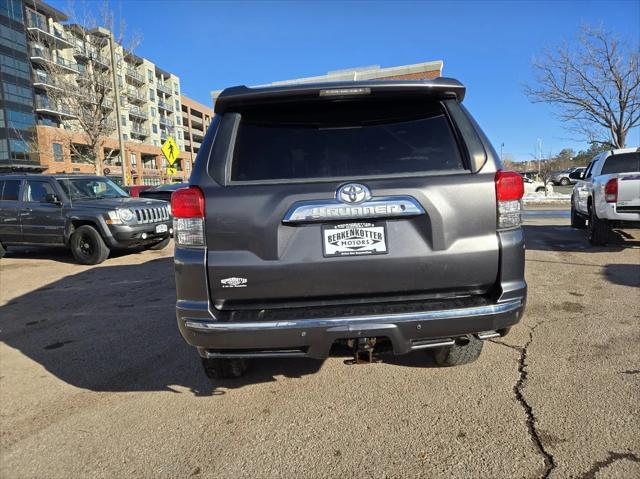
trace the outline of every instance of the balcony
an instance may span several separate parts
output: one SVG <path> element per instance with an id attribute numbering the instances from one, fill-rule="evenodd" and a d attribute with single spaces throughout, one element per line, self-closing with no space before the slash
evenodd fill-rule
<path id="1" fill-rule="evenodd" d="M 46 21 L 34 20 L 31 16 L 27 15 L 26 18 L 27 22 L 27 31 L 34 37 L 42 40 L 59 48 L 69 48 L 73 47 L 73 43 L 70 40 L 65 32 L 54 28 L 50 28 Z"/>
<path id="2" fill-rule="evenodd" d="M 71 73 L 78 73 L 79 71 L 76 62 L 71 62 L 59 56 L 54 58 L 50 50 L 37 47 L 30 47 L 30 58 L 33 63 L 40 64 L 44 64 L 48 63 L 56 65 L 65 70 Z"/>
<path id="3" fill-rule="evenodd" d="M 46 98 L 38 97 L 35 100 L 35 108 L 36 112 L 54 115 L 64 118 L 76 118 L 76 116 L 72 113 L 70 109 L 63 105 L 58 105 L 51 101 Z"/>
<path id="4" fill-rule="evenodd" d="M 172 127 L 174 126 L 174 123 L 168 119 L 164 117 L 160 117 L 159 121 L 160 125 L 161 125 L 173 128 Z"/>
<path id="5" fill-rule="evenodd" d="M 135 83 L 141 85 L 145 83 L 145 80 L 143 76 L 135 71 L 133 68 L 129 67 L 125 69 L 125 76 L 130 79 Z"/>
<path id="6" fill-rule="evenodd" d="M 145 120 L 146 120 L 148 115 L 146 111 L 144 111 L 138 107 L 133 105 L 129 107 L 129 115 L 134 117 L 141 118 Z"/>
<path id="7" fill-rule="evenodd" d="M 147 99 L 146 96 L 139 91 L 133 88 L 127 88 L 126 92 L 125 93 L 131 102 L 141 104 L 146 103 Z"/>
<path id="8" fill-rule="evenodd" d="M 157 90 L 164 93 L 168 95 L 172 95 L 172 91 L 170 87 L 158 81 L 157 85 L 156 86 Z"/>
<path id="9" fill-rule="evenodd" d="M 56 85 L 53 79 L 46 73 L 39 70 L 35 70 L 32 76 L 33 86 L 36 88 L 47 90 L 45 89 L 54 89 L 60 91 L 63 89 Z"/>
<path id="10" fill-rule="evenodd" d="M 170 112 L 173 112 L 173 108 L 171 107 L 170 103 L 165 102 L 161 100 L 158 100 L 158 107 L 161 109 L 163 109 Z"/>
<path id="11" fill-rule="evenodd" d="M 143 137 L 148 137 L 150 133 L 148 128 L 132 126 L 130 131 L 132 136 Z"/>

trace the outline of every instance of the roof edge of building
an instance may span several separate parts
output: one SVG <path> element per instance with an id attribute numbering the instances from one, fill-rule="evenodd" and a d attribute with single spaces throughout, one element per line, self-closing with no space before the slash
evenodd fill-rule
<path id="1" fill-rule="evenodd" d="M 360 69 L 356 68 L 337 71 L 323 75 L 310 77 L 305 77 L 289 80 L 277 81 L 267 84 L 253 86 L 255 87 L 280 86 L 293 84 L 335 81 L 364 80 L 373 80 L 383 78 L 419 73 L 423 72 L 442 71 L 444 64 L 443 60 L 435 60 L 431 61 L 405 65 L 381 68 L 375 67 Z M 215 104 L 215 100 L 222 90 L 214 90 L 210 92 L 212 100 Z"/>
<path id="2" fill-rule="evenodd" d="M 186 99 L 187 101 L 196 105 L 200 107 L 205 111 L 210 111 L 212 115 L 213 113 L 213 107 L 204 104 L 184 94 L 180 94 L 181 100 L 182 102 L 182 99 Z"/>

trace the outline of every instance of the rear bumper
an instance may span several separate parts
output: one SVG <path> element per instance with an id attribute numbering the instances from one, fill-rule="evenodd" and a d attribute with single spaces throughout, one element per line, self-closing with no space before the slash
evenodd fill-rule
<path id="1" fill-rule="evenodd" d="M 522 316 L 524 308 L 524 298 L 498 303 L 466 308 L 448 309 L 385 315 L 371 315 L 275 321 L 228 322 L 208 321 L 189 316 L 186 311 L 178 309 L 178 325 L 183 336 L 189 344 L 197 347 L 201 355 L 208 357 L 276 357 L 287 356 L 306 357 L 322 359 L 327 357 L 335 340 L 363 337 L 385 337 L 391 341 L 394 354 L 405 354 L 415 350 L 448 344 L 456 337 L 506 329 L 517 323 Z"/>
<path id="2" fill-rule="evenodd" d="M 384 337 L 390 339 L 395 354 L 404 354 L 417 349 L 423 349 L 446 343 L 456 337 L 506 329 L 516 324 L 522 317 L 527 297 L 527 286 L 524 280 L 525 251 L 523 230 L 518 229 L 497 232 L 499 243 L 499 272 L 492 300 L 480 298 L 458 301 L 445 299 L 436 304 L 431 303 L 404 310 L 392 309 L 390 313 L 379 309 L 370 309 L 363 312 L 350 308 L 336 314 L 305 315 L 303 311 L 287 311 L 286 316 L 262 316 L 233 320 L 210 304 L 205 250 L 176 247 L 174 254 L 177 298 L 176 311 L 178 327 L 186 342 L 195 347 L 203 357 L 305 356 L 315 358 L 323 358 L 327 356 L 333 343 L 338 339 L 349 339 L 361 337 Z"/>

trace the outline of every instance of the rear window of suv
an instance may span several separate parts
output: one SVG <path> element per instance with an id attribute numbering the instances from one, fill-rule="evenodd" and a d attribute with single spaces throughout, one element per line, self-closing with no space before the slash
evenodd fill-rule
<path id="1" fill-rule="evenodd" d="M 640 152 L 631 152 L 629 153 L 621 153 L 610 156 L 606 159 L 601 172 L 602 175 L 622 173 L 633 172 L 640 172 Z"/>
<path id="2" fill-rule="evenodd" d="M 231 181 L 294 180 L 419 174 L 443 171 L 462 171 L 465 166 L 446 112 L 440 102 L 397 100 L 393 101 L 357 101 L 278 104 L 243 109 L 234 148 Z"/>

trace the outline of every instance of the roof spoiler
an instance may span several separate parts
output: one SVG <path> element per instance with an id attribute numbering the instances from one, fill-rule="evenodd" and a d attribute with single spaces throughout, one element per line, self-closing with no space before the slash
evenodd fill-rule
<path id="1" fill-rule="evenodd" d="M 448 98 L 460 101 L 464 99 L 466 87 L 456 79 L 441 77 L 432 80 L 397 80 L 387 81 L 383 80 L 307 83 L 251 88 L 244 86 L 239 86 L 228 88 L 222 91 L 215 101 L 215 113 L 220 114 L 224 113 L 231 105 L 236 106 L 266 102 L 291 100 L 296 99 L 335 99 L 354 98 L 366 95 L 425 95 L 437 98 Z"/>

